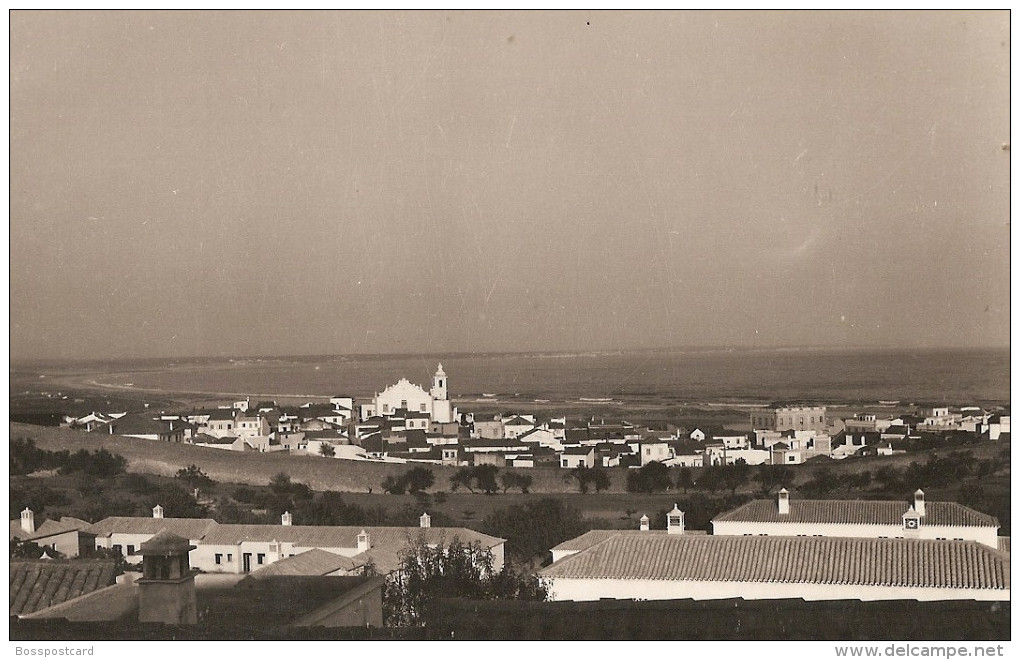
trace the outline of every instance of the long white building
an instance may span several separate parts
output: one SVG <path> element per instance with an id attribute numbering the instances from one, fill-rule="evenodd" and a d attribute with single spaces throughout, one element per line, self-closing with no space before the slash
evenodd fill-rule
<path id="1" fill-rule="evenodd" d="M 916 490 L 912 503 L 897 501 L 837 500 L 792 500 L 784 488 L 775 500 L 754 500 L 712 519 L 712 531 L 715 536 L 811 536 L 877 538 L 895 538 L 974 541 L 993 548 L 998 548 L 999 522 L 995 518 L 954 502 L 925 502 L 924 491 Z"/>
<path id="2" fill-rule="evenodd" d="M 163 518 L 161 509 L 157 506 L 153 518 L 111 517 L 95 523 L 89 531 L 96 535 L 96 547 L 116 550 L 132 562 L 141 562 L 140 545 L 164 530 L 186 539 L 194 546 L 189 555 L 190 565 L 207 573 L 250 573 L 279 561 L 299 556 L 312 550 L 325 551 L 350 560 L 341 564 L 353 575 L 370 564 L 382 575 L 398 568 L 402 551 L 419 538 L 431 546 L 446 546 L 456 539 L 467 545 L 476 543 L 492 553 L 494 570 L 502 570 L 505 561 L 504 540 L 464 528 L 431 527 L 429 516 L 423 513 L 419 527 L 345 526 L 309 526 L 292 524 L 293 516 L 285 512 L 279 525 L 220 524 L 210 519 Z"/>
<path id="3" fill-rule="evenodd" d="M 636 599 L 641 600 L 787 599 L 824 600 L 960 600 L 1005 601 L 1010 600 L 1009 552 L 999 550 L 998 538 L 989 544 L 986 534 L 999 528 L 996 519 L 953 503 L 924 503 L 920 491 L 914 504 L 862 502 L 819 502 L 800 508 L 794 523 L 776 517 L 792 515 L 788 498 L 768 503 L 772 508 L 752 502 L 713 520 L 714 535 L 686 533 L 683 513 L 676 507 L 667 514 L 667 531 L 650 531 L 644 517 L 640 531 L 595 530 L 552 548 L 554 562 L 537 573 L 554 600 Z M 933 520 L 928 529 L 957 530 L 963 537 L 920 537 L 917 517 Z M 896 505 L 902 528 L 888 522 L 890 505 Z"/>

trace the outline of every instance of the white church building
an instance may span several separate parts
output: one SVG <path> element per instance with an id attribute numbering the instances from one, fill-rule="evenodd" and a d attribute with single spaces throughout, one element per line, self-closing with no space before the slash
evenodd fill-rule
<path id="1" fill-rule="evenodd" d="M 440 363 L 433 377 L 431 390 L 428 391 L 404 378 L 374 396 L 371 402 L 362 405 L 360 411 L 362 420 L 378 416 L 389 417 L 407 413 L 427 413 L 432 422 L 447 423 L 455 421 L 457 412 L 453 407 L 448 395 L 448 379 Z"/>

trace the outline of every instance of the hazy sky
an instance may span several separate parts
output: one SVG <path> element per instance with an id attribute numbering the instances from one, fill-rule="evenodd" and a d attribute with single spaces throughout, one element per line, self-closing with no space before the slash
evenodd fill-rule
<path id="1" fill-rule="evenodd" d="M 975 346 L 1009 343 L 1009 12 L 960 13 L 616 12 L 11 13 L 11 134 L 10 316 L 12 359 L 159 356 L 598 349 L 704 345 Z"/>

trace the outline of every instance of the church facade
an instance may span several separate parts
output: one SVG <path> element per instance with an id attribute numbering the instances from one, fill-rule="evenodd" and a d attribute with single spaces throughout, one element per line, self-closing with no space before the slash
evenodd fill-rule
<path id="1" fill-rule="evenodd" d="M 376 394 L 370 403 L 364 404 L 361 408 L 362 419 L 378 416 L 388 417 L 411 413 L 427 413 L 432 422 L 447 423 L 455 420 L 456 414 L 448 395 L 448 379 L 440 363 L 433 377 L 431 390 L 427 391 L 403 378 L 395 384 Z"/>

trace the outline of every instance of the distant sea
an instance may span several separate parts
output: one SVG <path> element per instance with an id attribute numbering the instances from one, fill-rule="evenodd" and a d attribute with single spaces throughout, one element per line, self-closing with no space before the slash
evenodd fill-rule
<path id="1" fill-rule="evenodd" d="M 834 350 L 830 349 L 714 349 L 571 353 L 337 356 L 148 360 L 38 365 L 11 368 L 13 372 L 55 373 L 122 387 L 196 393 L 239 393 L 304 396 L 370 396 L 403 377 L 428 389 L 438 362 L 442 362 L 453 398 L 575 401 L 579 399 L 652 400 L 685 404 L 708 403 L 760 403 L 796 400 L 840 404 L 881 402 L 1009 405 L 1009 349 Z"/>

